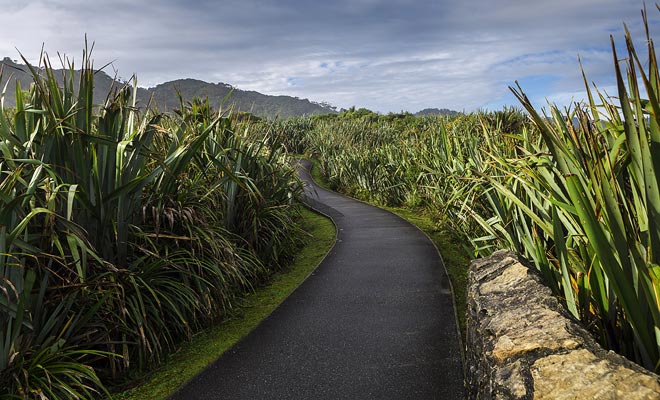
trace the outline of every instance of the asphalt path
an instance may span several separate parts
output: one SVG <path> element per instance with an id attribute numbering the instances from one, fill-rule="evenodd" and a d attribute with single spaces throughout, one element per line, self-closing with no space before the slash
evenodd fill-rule
<path id="1" fill-rule="evenodd" d="M 425 234 L 394 214 L 323 189 L 314 184 L 308 172 L 309 163 L 305 162 L 300 170 L 309 204 L 332 218 L 338 230 L 336 245 L 308 279 L 250 334 L 169 398 L 178 399 L 464 399 L 463 370 L 458 332 L 449 281 L 437 250 Z"/>

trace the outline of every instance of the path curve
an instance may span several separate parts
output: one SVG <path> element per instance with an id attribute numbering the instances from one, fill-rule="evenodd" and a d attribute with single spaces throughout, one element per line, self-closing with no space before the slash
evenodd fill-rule
<path id="1" fill-rule="evenodd" d="M 464 399 L 463 373 L 458 333 L 449 281 L 436 249 L 424 233 L 394 214 L 326 190 L 314 184 L 309 174 L 309 162 L 301 162 L 300 175 L 306 183 L 305 191 L 308 203 L 333 219 L 338 231 L 336 245 L 308 279 L 250 334 L 170 397 L 177 399 Z"/>

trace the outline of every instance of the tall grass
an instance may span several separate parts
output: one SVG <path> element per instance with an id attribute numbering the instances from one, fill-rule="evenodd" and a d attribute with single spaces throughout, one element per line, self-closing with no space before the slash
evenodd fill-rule
<path id="1" fill-rule="evenodd" d="M 613 99 L 593 89 L 584 78 L 589 101 L 564 111 L 550 105 L 548 116 L 536 110 L 520 88 L 511 88 L 525 110 L 508 109 L 498 112 L 481 112 L 449 118 L 346 113 L 317 120 L 303 141 L 311 152 L 320 155 L 324 172 L 336 188 L 351 195 L 389 205 L 424 206 L 470 240 L 473 255 L 487 255 L 497 247 L 508 247 L 525 256 L 537 266 L 552 289 L 564 298 L 568 309 L 596 335 L 604 346 L 619 352 L 652 370 L 658 370 L 660 359 L 660 227 L 660 77 L 656 55 L 644 12 L 648 57 L 640 60 L 629 32 L 625 30 L 626 54 L 622 60 L 611 40 L 618 95 Z"/>
<path id="2" fill-rule="evenodd" d="M 644 24 L 647 28 L 648 58 L 648 72 L 644 72 L 630 34 L 626 28 L 627 59 L 619 60 L 612 38 L 612 47 L 618 90 L 618 99 L 611 99 L 597 92 L 598 103 L 584 78 L 590 103 L 564 116 L 555 107 L 551 108 L 553 124 L 536 112 L 520 88 L 513 91 L 539 127 L 543 148 L 526 146 L 526 156 L 514 172 L 506 163 L 498 162 L 498 167 L 523 190 L 509 190 L 491 179 L 490 184 L 502 195 L 501 201 L 522 215 L 515 223 L 533 233 L 534 240 L 522 240 L 522 235 L 511 236 L 509 240 L 524 250 L 561 289 L 573 314 L 595 328 L 605 345 L 620 352 L 653 370 L 658 368 L 660 344 L 659 258 L 660 246 L 660 193 L 658 189 L 660 178 L 660 116 L 658 63 L 644 12 Z M 508 223 L 503 218 L 497 223 Z"/>
<path id="3" fill-rule="evenodd" d="M 163 354 L 201 327 L 221 317 L 232 307 L 234 296 L 267 278 L 296 245 L 296 200 L 301 187 L 279 144 L 247 139 L 244 130 L 249 129 L 201 101 L 183 102 L 176 115 L 165 115 L 139 110 L 135 102 L 136 84 L 114 87 L 100 106 L 93 103 L 94 68 L 86 49 L 79 76 L 70 62 L 59 77 L 45 55 L 39 68 L 28 65 L 34 81 L 29 88 L 16 87 L 16 109 L 0 113 L 0 310 L 0 397 L 97 398 L 106 388 L 157 364 Z"/>

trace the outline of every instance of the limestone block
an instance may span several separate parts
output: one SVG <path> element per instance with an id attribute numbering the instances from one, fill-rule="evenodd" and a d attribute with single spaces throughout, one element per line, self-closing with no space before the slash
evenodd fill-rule
<path id="1" fill-rule="evenodd" d="M 467 329 L 466 352 L 466 386 L 469 399 L 660 399 L 660 377 L 616 354 L 602 350 L 590 335 L 566 310 L 543 283 L 539 273 L 510 251 L 497 251 L 490 257 L 473 261 L 470 268 L 466 314 Z"/>
<path id="2" fill-rule="evenodd" d="M 660 395 L 660 385 L 656 377 L 643 373 L 617 361 L 617 357 L 612 353 L 612 357 L 599 357 L 587 349 L 581 349 L 564 354 L 556 354 L 539 359 L 532 365 L 531 370 L 534 381 L 535 398 L 542 399 L 658 399 Z"/>

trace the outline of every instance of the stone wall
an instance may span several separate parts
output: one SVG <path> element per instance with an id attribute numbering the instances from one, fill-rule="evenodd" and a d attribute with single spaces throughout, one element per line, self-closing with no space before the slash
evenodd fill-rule
<path id="1" fill-rule="evenodd" d="M 536 270 L 528 267 L 511 252 L 499 250 L 490 257 L 473 261 L 471 265 L 468 287 L 466 361 L 466 384 L 469 399 L 660 399 L 660 377 L 612 352 L 603 350 L 565 309 L 542 282 Z"/>

